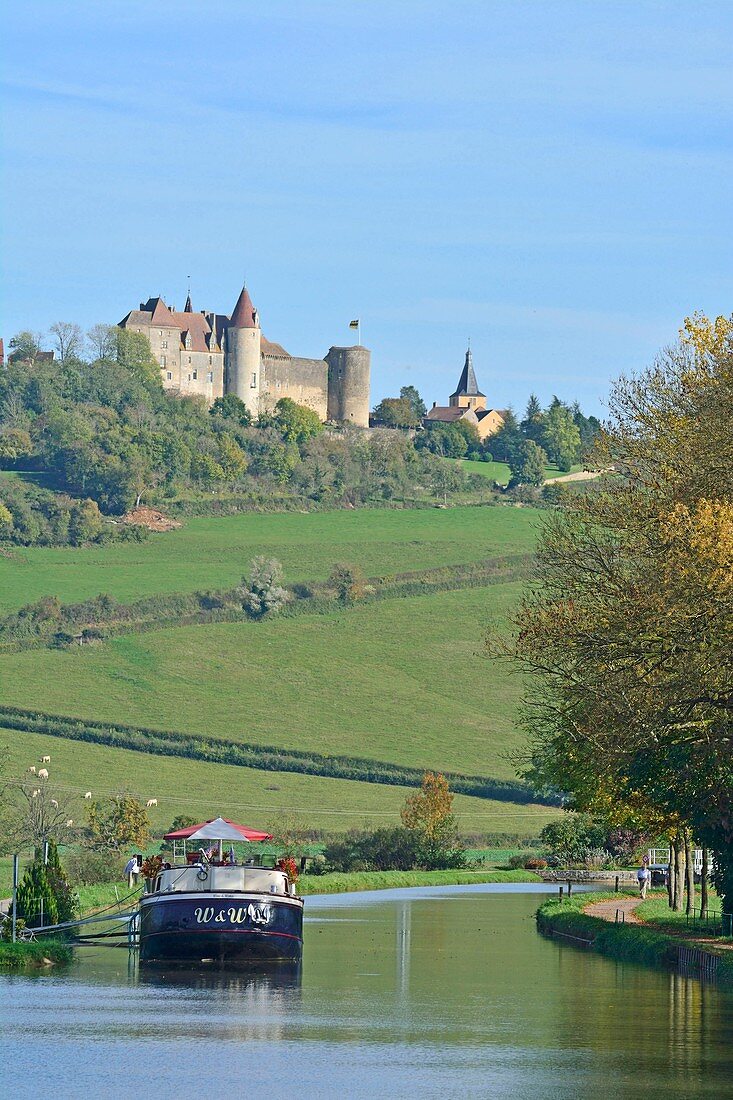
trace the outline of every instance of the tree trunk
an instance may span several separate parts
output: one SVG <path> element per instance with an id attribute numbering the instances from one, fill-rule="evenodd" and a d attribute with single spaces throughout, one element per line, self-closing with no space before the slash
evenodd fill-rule
<path id="1" fill-rule="evenodd" d="M 673 877 L 674 855 L 672 843 L 672 838 L 670 835 L 669 840 L 669 860 L 667 878 L 668 905 L 671 910 L 674 902 L 673 885 Z"/>
<path id="2" fill-rule="evenodd" d="M 683 876 L 684 872 L 683 855 L 683 840 L 680 832 L 677 832 L 674 837 L 673 845 L 674 849 L 674 866 L 675 870 L 673 896 L 673 909 L 678 912 L 682 911 L 684 902 L 684 895 Z"/>
<path id="3" fill-rule="evenodd" d="M 687 898 L 686 903 L 686 912 L 688 915 L 694 910 L 695 894 L 694 871 L 694 855 L 692 845 L 690 829 L 684 830 L 684 845 L 686 869 L 686 878 L 685 882 Z"/>
<path id="4" fill-rule="evenodd" d="M 700 901 L 701 907 L 701 918 L 704 914 L 708 907 L 708 851 L 707 847 L 702 847 L 702 854 L 701 889 Z"/>

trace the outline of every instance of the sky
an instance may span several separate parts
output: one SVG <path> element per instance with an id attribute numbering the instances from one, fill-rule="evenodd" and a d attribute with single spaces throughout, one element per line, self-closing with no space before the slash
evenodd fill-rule
<path id="1" fill-rule="evenodd" d="M 353 343 L 348 321 L 360 317 L 363 342 L 372 349 L 372 403 L 415 384 L 427 402 L 445 403 L 459 376 L 469 338 L 480 387 L 494 407 L 523 409 L 531 391 L 545 403 L 555 394 L 602 416 L 612 378 L 648 367 L 659 349 L 675 340 L 683 318 L 697 308 L 711 315 L 733 312 L 732 106 L 733 3 L 575 0 L 265 0 L 162 0 L 101 5 L 98 0 L 26 0 L 5 14 L 3 37 L 2 285 L 0 335 L 46 330 L 56 321 L 114 323 L 153 294 L 182 309 L 190 274 L 194 308 L 230 313 L 245 279 L 267 335 L 296 355 L 321 357 L 331 345 Z"/>

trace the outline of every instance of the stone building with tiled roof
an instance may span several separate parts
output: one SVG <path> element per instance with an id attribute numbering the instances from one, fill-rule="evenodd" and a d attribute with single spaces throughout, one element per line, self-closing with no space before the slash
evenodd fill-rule
<path id="1" fill-rule="evenodd" d="M 455 391 L 449 396 L 449 406 L 438 406 L 435 402 L 422 422 L 427 429 L 438 423 L 451 423 L 462 421 L 470 423 L 475 426 L 482 441 L 497 432 L 504 425 L 504 417 L 497 409 L 488 409 L 486 396 L 479 390 L 474 369 L 471 348 L 467 350 L 464 366 Z"/>
<path id="2" fill-rule="evenodd" d="M 243 288 L 230 316 L 207 311 L 194 312 L 189 295 L 182 313 L 167 305 L 161 297 L 151 298 L 123 318 L 119 326 L 145 335 L 159 364 L 164 388 L 184 394 L 202 396 L 209 404 L 226 393 L 236 393 L 255 417 L 264 411 L 272 409 L 280 398 L 287 397 L 316 411 L 321 419 L 368 427 L 370 372 L 370 352 L 364 347 L 331 347 L 323 360 L 291 356 L 279 343 L 270 342 L 262 333 L 258 313 L 253 305 L 247 287 Z"/>

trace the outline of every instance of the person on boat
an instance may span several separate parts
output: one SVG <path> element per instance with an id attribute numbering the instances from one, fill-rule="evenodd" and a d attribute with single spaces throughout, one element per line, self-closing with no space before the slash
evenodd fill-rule
<path id="1" fill-rule="evenodd" d="M 138 855 L 134 854 L 129 860 L 125 867 L 124 873 L 127 877 L 128 884 L 128 888 L 131 889 L 137 884 L 140 871 L 141 865 L 138 859 Z"/>
<path id="2" fill-rule="evenodd" d="M 231 866 L 236 864 L 235 851 L 231 845 L 228 853 L 228 861 Z"/>

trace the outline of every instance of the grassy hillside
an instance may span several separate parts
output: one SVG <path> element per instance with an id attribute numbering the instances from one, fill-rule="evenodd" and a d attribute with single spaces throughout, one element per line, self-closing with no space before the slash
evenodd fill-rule
<path id="1" fill-rule="evenodd" d="M 368 576 L 479 560 L 493 554 L 532 549 L 538 517 L 532 510 L 497 506 L 415 510 L 361 510 L 303 514 L 246 514 L 228 517 L 191 517 L 179 531 L 152 535 L 146 543 L 79 548 L 8 547 L 0 556 L 0 612 L 12 610 L 50 594 L 68 603 L 104 592 L 123 602 L 158 593 L 185 592 L 232 587 L 246 570 L 252 557 L 263 553 L 283 561 L 287 581 L 325 578 L 336 560 L 358 563 Z"/>
<path id="2" fill-rule="evenodd" d="M 177 627 L 121 636 L 98 646 L 61 650 L 43 649 L 4 654 L 0 667 L 3 703 L 55 713 L 188 732 L 326 754 L 354 756 L 413 766 L 513 779 L 514 768 L 506 756 L 521 743 L 514 723 L 521 685 L 508 669 L 481 657 L 482 634 L 488 622 L 504 623 L 520 592 L 519 583 L 500 583 L 487 587 L 380 600 L 333 611 L 270 620 Z M 255 553 L 282 559 L 288 581 L 325 578 L 336 560 L 352 561 L 370 575 L 384 575 L 531 550 L 540 516 L 530 508 L 467 507 L 418 511 L 361 510 L 311 514 L 250 515 L 189 519 L 180 531 L 151 537 L 148 542 L 91 549 L 14 549 L 0 559 L 0 608 L 15 608 L 49 593 L 68 601 L 107 592 L 123 602 L 146 595 L 228 587 L 237 581 Z M 72 742 L 36 734 L 8 732 L 15 764 L 20 770 L 45 752 L 52 755 L 54 776 L 70 788 L 101 793 L 128 786 L 160 801 L 154 823 L 162 829 L 180 811 L 204 817 L 219 812 L 268 824 L 286 807 L 322 829 L 396 821 L 405 788 L 199 762 Z M 554 811 L 463 797 L 456 804 L 467 830 L 535 833 Z"/>
<path id="3" fill-rule="evenodd" d="M 511 475 L 508 464 L 500 462 L 487 462 L 465 459 L 458 460 L 465 473 L 478 474 L 496 482 L 501 485 L 507 485 Z M 563 472 L 556 466 L 547 465 L 545 469 L 545 479 L 562 476 Z M 572 465 L 570 473 L 583 469 L 583 465 Z"/>
<path id="4" fill-rule="evenodd" d="M 444 592 L 353 607 L 334 613 L 242 623 L 185 627 L 121 637 L 99 647 L 20 652 L 3 656 L 3 703 L 69 715 L 224 736 L 245 741 L 337 754 L 341 753 L 417 766 L 509 777 L 515 772 L 505 755 L 520 743 L 513 723 L 522 683 L 504 666 L 481 657 L 482 633 L 488 622 L 502 623 L 519 596 L 520 584 L 512 583 L 458 592 Z"/>
<path id="5" fill-rule="evenodd" d="M 83 793 L 90 789 L 97 798 L 128 788 L 143 798 L 158 798 L 158 806 L 149 811 L 154 830 L 163 832 L 177 814 L 185 813 L 203 819 L 219 814 L 262 828 L 273 826 L 286 815 L 299 825 L 329 830 L 397 824 L 407 788 L 273 772 L 152 756 L 127 750 L 79 743 L 36 734 L 0 729 L 0 745 L 7 745 L 10 752 L 9 771 L 19 775 L 44 755 L 51 755 L 51 781 L 62 789 L 69 800 L 71 816 L 78 822 L 84 819 Z M 462 829 L 534 834 L 559 811 L 530 805 L 515 808 L 508 804 L 458 795 L 454 804 Z"/>

